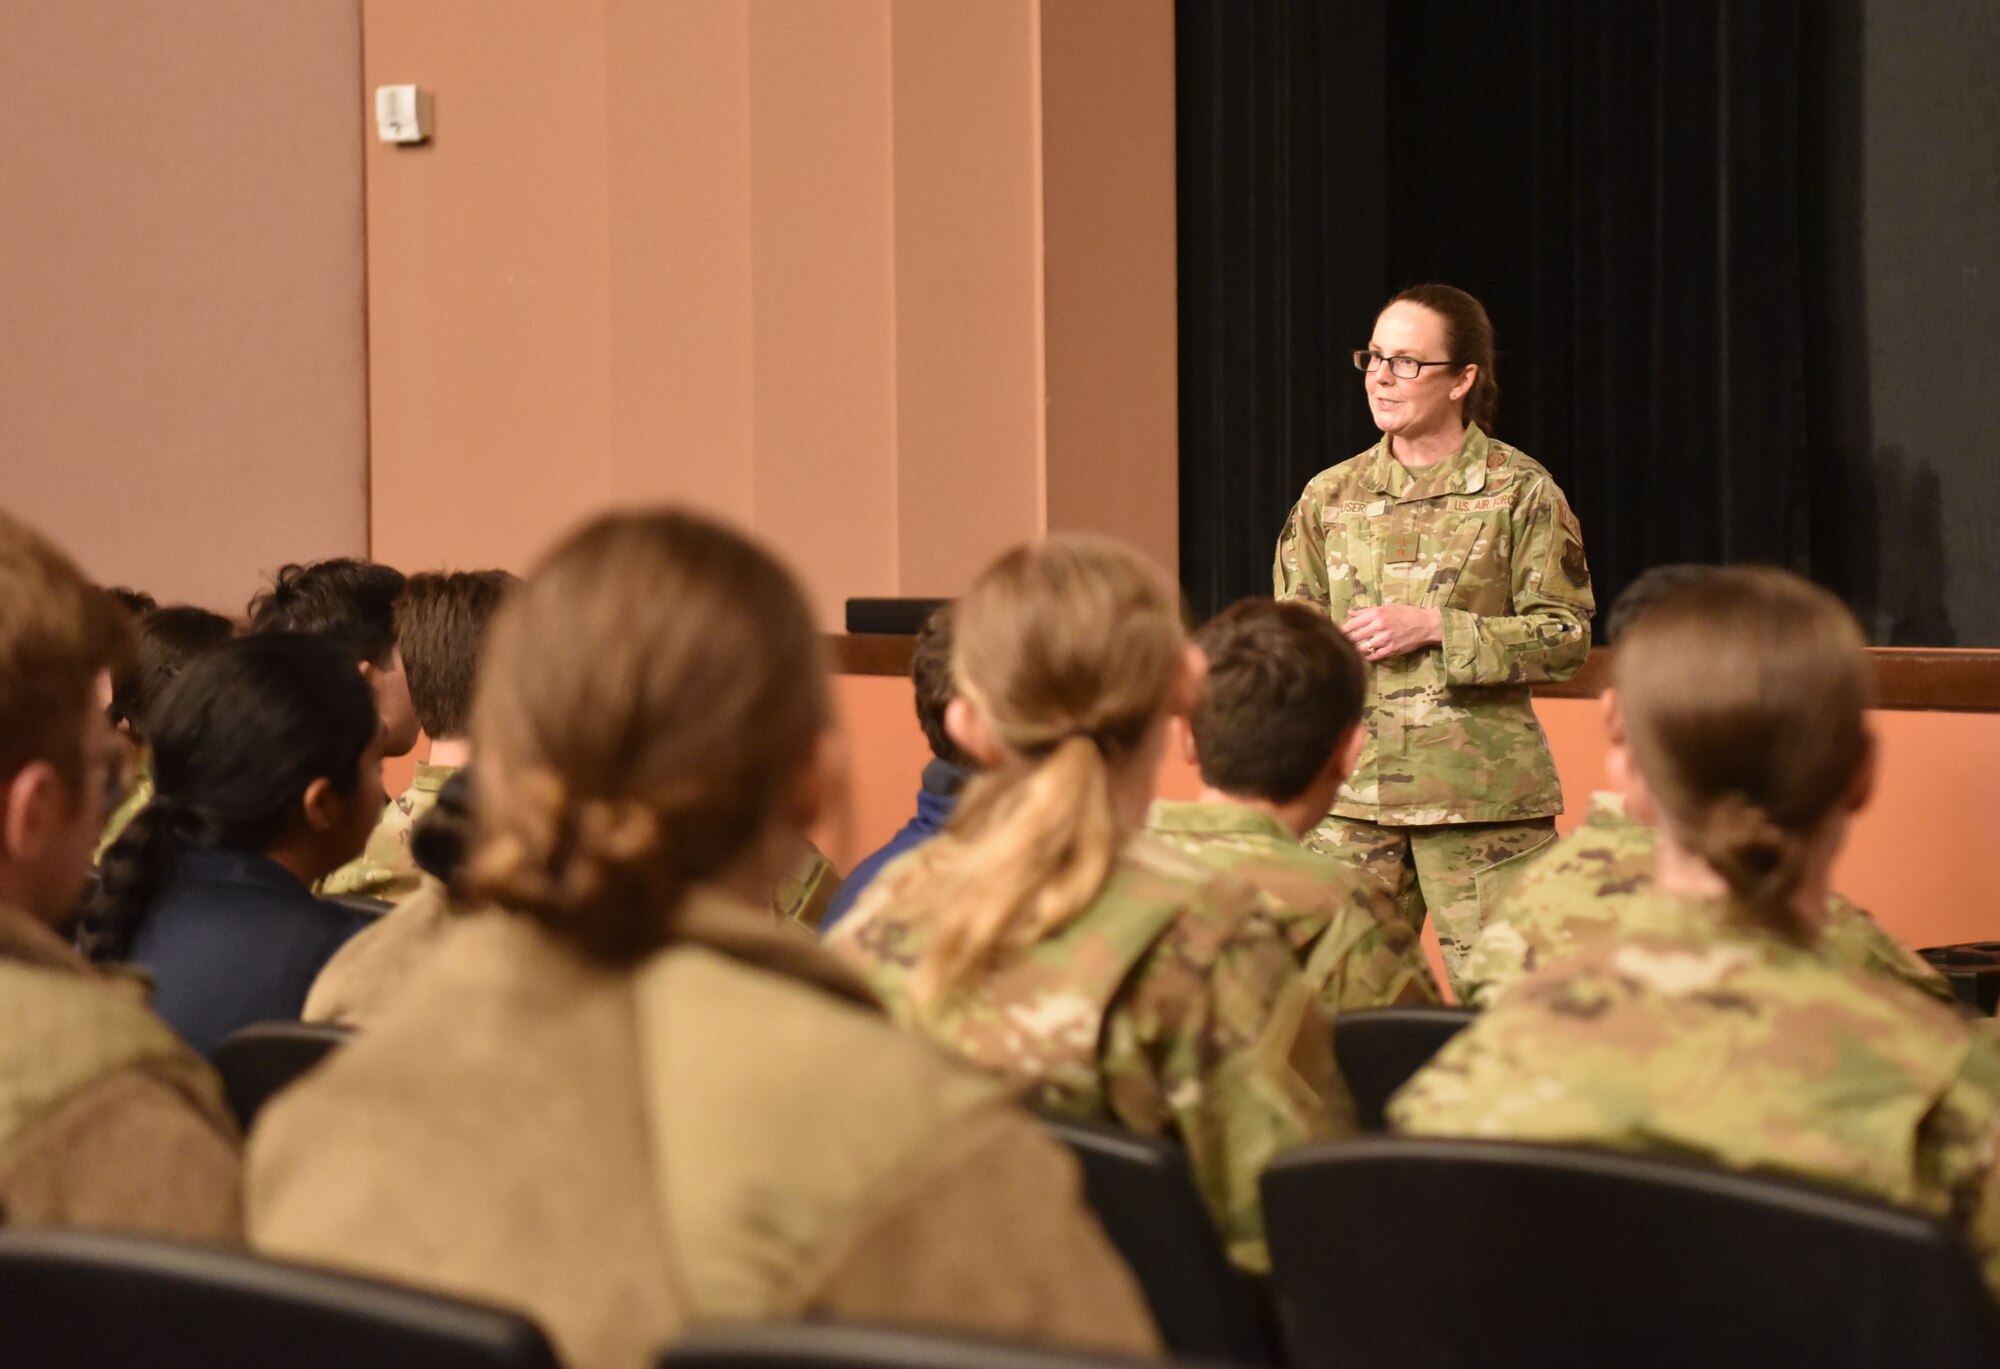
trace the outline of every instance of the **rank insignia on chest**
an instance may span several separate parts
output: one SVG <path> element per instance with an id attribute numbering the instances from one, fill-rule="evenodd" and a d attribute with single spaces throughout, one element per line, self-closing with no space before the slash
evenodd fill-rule
<path id="1" fill-rule="evenodd" d="M 1384 561 L 1389 564 L 1402 564 L 1416 561 L 1419 556 L 1420 536 L 1408 523 L 1388 530 L 1384 545 Z"/>

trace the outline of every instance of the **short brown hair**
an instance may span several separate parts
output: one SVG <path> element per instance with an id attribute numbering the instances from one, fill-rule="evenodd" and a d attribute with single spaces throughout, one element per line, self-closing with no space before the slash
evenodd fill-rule
<path id="1" fill-rule="evenodd" d="M 790 573 L 763 549 L 732 529 L 690 512 L 670 509 L 601 516 L 562 542 L 503 607 L 495 624 L 474 708 L 474 836 L 469 868 L 469 892 L 531 919 L 588 955 L 614 964 L 631 962 L 666 943 L 687 888 L 726 870 L 767 827 L 787 785 L 806 763 L 832 716 L 824 650 L 805 597 Z"/>
<path id="2" fill-rule="evenodd" d="M 1785 570 L 1731 566 L 1670 592 L 1635 620 L 1619 643 L 1613 667 L 1621 714 L 1634 761 L 1675 832 L 1724 879 L 1740 906 L 1773 930 L 1802 938 L 1806 932 L 1789 903 L 1800 882 L 1809 841 L 1846 796 L 1872 749 L 1864 714 L 1872 695 L 1872 676 L 1862 632 L 1852 613 L 1831 593 Z"/>
<path id="3" fill-rule="evenodd" d="M 421 573 L 410 577 L 395 608 L 395 639 L 402 652 L 412 704 L 421 727 L 433 739 L 462 737 L 469 731 L 479 657 L 490 622 L 508 593 L 519 584 L 518 578 L 503 570 L 473 572 Z"/>
<path id="4" fill-rule="evenodd" d="M 1446 359 L 1459 371 L 1472 364 L 1479 368 L 1474 384 L 1462 402 L 1464 419 L 1491 435 L 1499 403 L 1495 332 L 1485 308 L 1475 296 L 1455 286 L 1437 283 L 1426 283 L 1407 288 L 1395 296 L 1389 303 L 1414 303 L 1439 315 L 1445 326 Z"/>
<path id="5" fill-rule="evenodd" d="M 1366 684 L 1364 668 L 1356 649 L 1324 613 L 1302 603 L 1252 599 L 1235 604 L 1204 626 L 1195 639 L 1210 662 L 1207 681 L 1190 721 L 1204 784 L 1228 793 L 1281 803 L 1302 795 L 1361 716 Z"/>
<path id="6" fill-rule="evenodd" d="M 915 639 L 911 668 L 917 718 L 934 756 L 951 764 L 967 766 L 969 762 L 946 728 L 945 717 L 948 706 L 957 693 L 952 664 L 954 634 L 952 604 L 945 604 L 934 610 L 922 625 Z"/>
<path id="7" fill-rule="evenodd" d="M 95 692 L 100 671 L 125 669 L 132 653 L 130 629 L 124 610 L 109 593 L 91 584 L 64 553 L 33 529 L 0 512 L 0 779 L 13 776 L 32 761 L 48 761 L 72 787 L 83 782 L 83 724 L 88 710 L 96 706 Z"/>

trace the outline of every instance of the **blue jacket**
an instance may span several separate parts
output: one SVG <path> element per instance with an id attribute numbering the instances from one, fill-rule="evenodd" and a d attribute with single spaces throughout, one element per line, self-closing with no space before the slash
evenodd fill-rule
<path id="1" fill-rule="evenodd" d="M 129 959 L 153 974 L 155 1010 L 206 1058 L 233 1031 L 260 1021 L 297 1020 L 312 982 L 334 952 L 369 920 L 366 915 L 317 898 L 294 875 L 261 854 L 217 848 L 184 847 L 173 880 L 145 911 L 133 938 Z"/>
<path id="2" fill-rule="evenodd" d="M 848 874 L 828 906 L 819 928 L 822 934 L 847 913 L 871 881 L 895 859 L 929 840 L 943 830 L 955 810 L 958 794 L 973 772 L 943 760 L 932 760 L 923 771 L 915 816 L 877 851 L 862 860 Z"/>

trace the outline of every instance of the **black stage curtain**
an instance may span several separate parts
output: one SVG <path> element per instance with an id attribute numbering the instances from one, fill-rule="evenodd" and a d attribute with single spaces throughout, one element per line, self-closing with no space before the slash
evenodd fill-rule
<path id="1" fill-rule="evenodd" d="M 1858 281 L 1858 7 L 1843 0 L 1530 0 L 1432 5 L 1178 0 L 1182 578 L 1198 613 L 1268 590 L 1272 543 L 1305 480 L 1375 440 L 1348 352 L 1365 343 L 1376 311 L 1394 290 L 1427 279 L 1459 284 L 1485 301 L 1500 337 L 1498 435 L 1551 468 L 1579 513 L 1602 608 L 1642 568 L 1670 561 L 1760 561 L 1799 568 L 1855 598 L 1874 582 L 1873 548 L 1844 529 L 1870 445 Z"/>

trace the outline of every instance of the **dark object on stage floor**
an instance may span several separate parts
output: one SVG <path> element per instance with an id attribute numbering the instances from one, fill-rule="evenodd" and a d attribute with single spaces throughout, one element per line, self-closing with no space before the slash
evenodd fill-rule
<path id="1" fill-rule="evenodd" d="M 541 1331 L 522 1316 L 419 1291 L 215 1248 L 102 1233 L 53 1230 L 0 1231 L 0 1364 L 38 1369 L 352 1369 L 556 1369 L 557 1361 Z"/>
<path id="2" fill-rule="evenodd" d="M 1198 1192 L 1184 1153 L 1170 1141 L 1107 1124 L 1044 1115 L 1042 1120 L 1054 1136 L 1068 1146 L 1082 1167 L 1086 1198 L 1114 1245 L 1137 1277 L 1169 1352 L 1178 1358 L 1218 1359 L 1246 1365 L 1273 1364 L 1273 1348 L 1248 1280 L 1229 1263 L 1213 1221 Z"/>
<path id="3" fill-rule="evenodd" d="M 2000 942 L 1986 941 L 1925 948 L 1917 953 L 1947 978 L 1958 1001 L 1982 1016 L 1994 1016 L 2000 1003 Z"/>
<path id="4" fill-rule="evenodd" d="M 1159 1369 L 1140 1361 L 981 1338 L 879 1327 L 814 1323 L 769 1323 L 700 1328 L 666 1348 L 658 1362 L 660 1369 Z"/>
<path id="5" fill-rule="evenodd" d="M 952 601 L 938 598 L 849 598 L 846 602 L 846 630 L 849 634 L 915 636 L 934 610 Z"/>
<path id="6" fill-rule="evenodd" d="M 1360 1126 L 1366 1132 L 1386 1129 L 1384 1112 L 1390 1097 L 1477 1015 L 1471 1009 L 1451 1006 L 1411 1006 L 1359 1010 L 1338 1014 L 1333 1030 L 1336 1061 L 1353 1097 Z"/>
<path id="7" fill-rule="evenodd" d="M 1650 1157 L 1548 1145 L 1384 1136 L 1300 1148 L 1273 1160 L 1262 1184 L 1280 1321 L 1292 1369 L 1387 1369 L 1411 1365 L 1451 1365 L 1455 1369 L 1603 1369 L 1767 1369 L 1809 1364 L 1818 1369 L 1991 1369 L 2000 1359 L 1993 1304 L 1966 1249 L 1946 1225 L 1925 1215 L 1805 1184 Z"/>
<path id="8" fill-rule="evenodd" d="M 247 1134 L 258 1112 L 274 1096 L 323 1061 L 325 1057 L 350 1037 L 351 1028 L 330 1024 L 295 1022 L 260 1023 L 235 1032 L 217 1048 L 214 1063 L 223 1080 L 227 1100 L 243 1131 Z"/>

